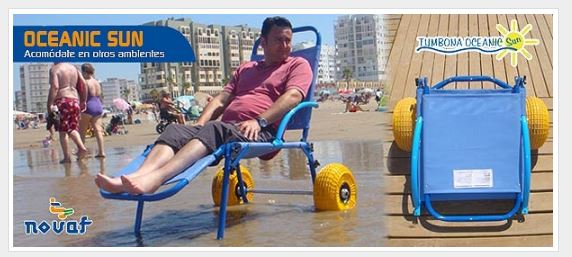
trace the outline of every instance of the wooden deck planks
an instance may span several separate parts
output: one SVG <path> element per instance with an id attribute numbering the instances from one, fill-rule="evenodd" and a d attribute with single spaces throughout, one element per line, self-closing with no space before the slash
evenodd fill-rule
<path id="1" fill-rule="evenodd" d="M 510 55 L 510 53 L 502 59 L 503 64 L 504 63 L 507 80 L 506 80 L 510 85 L 514 84 L 514 79 L 518 74 L 518 73 L 516 68 L 511 66 Z M 507 15 L 506 15 L 501 14 L 497 15 L 497 20 L 498 24 L 500 24 L 508 30 L 510 30 L 510 19 L 507 19 Z M 495 58 L 496 60 L 496 56 L 495 54 Z"/>
<path id="2" fill-rule="evenodd" d="M 444 78 L 448 78 L 453 76 L 457 76 L 456 63 L 457 65 L 457 56 L 455 55 L 447 55 L 445 58 Z M 457 36 L 459 28 L 458 29 L 459 23 L 459 15 L 454 14 L 450 14 L 452 15 L 449 15 L 449 21 L 448 36 Z M 447 87 L 455 88 L 454 87 L 456 86 L 453 84 L 448 86 Z"/>
<path id="3" fill-rule="evenodd" d="M 493 76 L 498 79 L 507 82 L 511 82 L 513 78 L 507 78 L 507 74 L 505 69 L 504 62 L 497 61 L 495 55 L 491 55 L 491 57 L 490 57 L 493 67 Z M 498 22 L 497 15 L 493 14 L 490 14 L 486 16 L 488 16 L 488 20 L 489 30 L 492 36 L 493 35 L 498 35 L 498 33 L 494 33 L 497 29 L 496 30 L 496 26 Z M 499 87 L 495 85 L 495 88 L 499 88 Z"/>
<path id="4" fill-rule="evenodd" d="M 519 59 L 523 59 L 522 62 L 519 60 L 519 69 L 521 64 L 528 67 L 527 78 L 527 88 L 530 88 L 535 91 L 535 95 L 538 97 L 548 97 L 550 96 L 546 87 L 546 83 L 543 72 L 540 66 L 539 57 L 537 50 L 535 46 L 524 46 L 525 50 L 529 52 L 533 56 L 531 60 L 527 60 L 522 54 L 519 54 Z M 525 15 L 520 14 L 516 16 L 520 26 L 519 31 L 523 29 L 526 24 L 529 24 L 527 19 Z M 530 37 L 534 33 L 531 31 L 525 36 Z M 530 24 L 534 27 L 535 24 Z"/>
<path id="5" fill-rule="evenodd" d="M 482 75 L 481 64 L 481 54 L 476 52 L 469 52 L 469 75 Z M 469 15 L 469 30 L 468 28 L 469 35 L 479 35 L 478 20 L 478 15 Z M 482 89 L 482 82 L 470 82 L 469 85 L 469 89 Z"/>
<path id="6" fill-rule="evenodd" d="M 405 80 L 405 85 L 404 95 L 415 95 L 416 88 L 414 83 L 416 78 L 417 78 L 421 75 L 420 72 L 422 65 L 423 55 L 414 52 L 411 58 L 411 64 Z M 428 29 L 429 27 L 430 15 L 426 14 L 421 15 L 417 32 L 417 36 L 427 36 Z"/>
<path id="7" fill-rule="evenodd" d="M 434 53 L 426 51 L 422 53 L 423 57 L 421 69 L 420 74 L 422 77 L 426 77 L 429 78 L 432 74 L 433 67 L 433 63 L 435 59 L 435 53 Z M 431 15 L 430 18 L 429 23 L 429 27 L 427 35 L 430 36 L 437 36 L 438 34 L 438 27 L 440 16 L 438 15 Z"/>
<path id="8" fill-rule="evenodd" d="M 424 237 L 429 238 L 434 237 L 438 238 L 455 237 L 457 238 L 462 237 L 482 237 L 487 236 L 491 237 L 508 236 L 533 235 L 548 235 L 553 233 L 553 225 L 552 213 L 540 213 L 536 214 L 530 214 L 526 216 L 526 221 L 521 223 L 516 221 L 508 222 L 504 221 L 498 222 L 445 222 L 421 217 L 419 224 L 412 224 L 411 217 L 395 216 L 387 216 L 389 233 L 388 238 L 415 238 Z"/>
<path id="9" fill-rule="evenodd" d="M 417 42 L 417 30 L 421 16 L 419 15 L 415 15 L 411 18 L 411 22 L 409 25 L 409 29 L 403 43 L 403 52 L 401 55 L 400 62 L 396 71 L 396 76 L 394 81 L 392 85 L 390 105 L 393 107 L 404 95 L 405 87 L 410 86 L 414 86 L 414 84 L 407 81 L 407 75 L 409 71 L 411 64 L 411 58 L 415 52 L 415 46 Z"/>
<path id="10" fill-rule="evenodd" d="M 490 237 L 479 237 L 467 239 L 468 238 L 391 238 L 386 241 L 386 246 L 393 247 L 484 247 L 482 246 L 491 247 L 549 247 L 553 245 L 553 239 L 552 235 L 520 235 L 516 236 Z"/>
<path id="11" fill-rule="evenodd" d="M 445 56 L 440 54 L 435 54 L 434 67 L 431 75 L 428 79 L 430 85 L 432 85 L 443 80 L 444 75 L 445 61 Z M 449 19 L 449 15 L 441 14 L 439 20 L 438 35 L 447 35 L 448 31 Z"/>
<path id="12" fill-rule="evenodd" d="M 482 75 L 494 77 L 493 65 L 494 65 L 491 55 L 487 54 L 480 54 L 481 60 L 481 73 Z M 488 22 L 488 16 L 485 14 L 479 14 L 478 16 L 479 36 L 487 36 L 485 37 L 491 36 L 490 28 Z M 495 84 L 490 82 L 482 82 L 482 89 L 495 89 Z"/>
<path id="13" fill-rule="evenodd" d="M 407 33 L 404 33 L 409 30 L 409 26 L 411 22 L 412 15 L 404 15 L 401 20 L 397 34 L 394 43 L 390 52 L 390 55 L 387 66 L 389 71 L 387 84 L 385 85 L 389 87 L 386 93 L 389 94 L 392 101 L 396 98 L 400 98 L 402 96 L 396 92 L 404 85 L 396 85 L 395 81 L 397 74 L 399 70 L 397 67 L 399 67 L 401 62 L 401 56 L 403 52 L 403 46 Z M 392 109 L 394 105 L 390 100 L 390 106 Z"/>
<path id="14" fill-rule="evenodd" d="M 469 70 L 469 53 L 462 53 L 457 55 L 457 76 L 463 76 L 470 75 Z M 458 36 L 463 37 L 468 35 L 469 19 L 469 15 L 465 14 L 461 14 L 459 17 L 459 29 Z M 469 89 L 469 83 L 465 82 L 459 82 L 455 84 L 457 89 Z"/>
<path id="15" fill-rule="evenodd" d="M 538 25 L 538 30 L 542 36 L 541 42 L 545 48 L 547 52 L 550 62 L 551 63 L 553 63 L 553 40 L 552 23 L 553 15 L 549 14 L 548 15 L 544 15 L 544 20 L 543 17 L 539 15 L 535 15 L 536 20 Z"/>
<path id="16" fill-rule="evenodd" d="M 535 86 L 535 90 L 546 90 L 549 97 L 552 97 L 552 83 L 553 79 L 552 68 L 552 63 L 546 49 L 546 45 L 538 28 L 539 28 L 535 15 L 527 14 L 525 21 L 528 24 L 532 25 L 532 29 L 527 36 L 527 38 L 532 38 L 540 40 L 540 44 L 536 46 L 527 46 L 528 51 L 533 55 L 532 60 L 528 62 L 531 68 L 533 81 L 534 85 L 538 85 L 539 89 L 536 89 L 537 86 Z M 538 17 L 541 19 L 544 19 L 543 15 Z M 541 86 L 544 84 L 544 87 Z"/>

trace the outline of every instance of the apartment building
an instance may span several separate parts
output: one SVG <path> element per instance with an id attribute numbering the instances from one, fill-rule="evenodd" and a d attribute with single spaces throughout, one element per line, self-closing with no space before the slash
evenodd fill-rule
<path id="1" fill-rule="evenodd" d="M 162 90 L 169 92 L 175 97 L 193 92 L 192 85 L 193 81 L 191 76 L 192 72 L 193 64 L 189 62 L 181 63 L 141 63 L 140 68 L 141 72 L 139 76 L 140 92 L 140 96 L 141 100 L 151 100 L 159 95 Z M 150 22 L 142 24 L 148 26 L 167 26 L 177 30 L 190 42 L 192 38 L 191 33 L 191 20 L 182 18 L 180 19 L 169 18 L 169 19 Z"/>
<path id="2" fill-rule="evenodd" d="M 114 106 L 112 101 L 117 98 L 121 98 L 130 102 L 135 100 L 139 100 L 137 87 L 137 83 L 133 80 L 129 80 L 120 78 L 108 78 L 103 81 L 99 81 L 102 88 L 102 92 L 101 97 L 102 102 L 105 107 L 110 107 Z"/>
<path id="3" fill-rule="evenodd" d="M 175 97 L 185 94 L 192 94 L 199 91 L 214 94 L 220 92 L 225 83 L 240 64 L 250 59 L 251 50 L 255 41 L 260 35 L 260 29 L 248 27 L 247 25 L 225 26 L 214 24 L 203 24 L 195 22 L 188 18 L 168 19 L 146 23 L 143 25 L 156 26 L 168 26 L 180 31 L 191 44 L 195 52 L 196 59 L 194 63 L 142 63 L 139 77 L 141 85 L 141 99 L 150 100 L 162 90 L 168 91 Z M 258 53 L 263 53 L 260 48 Z"/>
<path id="4" fill-rule="evenodd" d="M 344 70 L 349 70 L 354 80 L 365 81 L 381 81 L 385 79 L 386 73 L 386 66 L 390 47 L 388 48 L 386 31 L 384 23 L 387 19 L 394 18 L 391 16 L 372 14 L 360 14 L 358 15 L 345 15 L 339 16 L 334 25 L 335 41 L 337 52 L 337 62 L 336 76 L 337 80 L 344 80 Z"/>
<path id="5" fill-rule="evenodd" d="M 317 83 L 322 84 L 335 83 L 336 79 L 336 55 L 335 47 L 324 44 L 321 47 L 319 63 L 318 68 L 318 74 Z M 295 51 L 315 46 L 315 42 L 311 41 L 305 41 L 297 43 L 293 46 L 292 50 Z"/>
<path id="6" fill-rule="evenodd" d="M 225 81 L 230 79 L 232 75 L 239 65 L 250 60 L 252 49 L 256 40 L 260 35 L 260 29 L 251 28 L 246 25 L 240 25 L 236 26 L 222 26 L 223 34 L 223 51 L 224 75 Z M 256 52 L 261 55 L 263 54 L 263 50 L 260 46 Z"/>

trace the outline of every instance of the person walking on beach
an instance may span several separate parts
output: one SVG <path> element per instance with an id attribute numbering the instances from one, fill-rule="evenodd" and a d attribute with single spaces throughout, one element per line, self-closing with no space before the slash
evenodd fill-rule
<path id="1" fill-rule="evenodd" d="M 103 106 L 100 97 L 102 91 L 99 82 L 94 77 L 95 69 L 90 63 L 86 63 L 81 66 L 82 75 L 85 80 L 87 91 L 87 98 L 85 111 L 82 112 L 80 122 L 80 132 L 82 141 L 85 145 L 85 140 L 86 134 L 89 128 L 93 128 L 93 133 L 96 138 L 98 149 L 98 154 L 94 157 L 99 158 L 104 158 L 105 154 L 103 138 L 103 129 L 102 122 Z"/>
<path id="2" fill-rule="evenodd" d="M 48 95 L 47 108 L 50 115 L 52 111 L 51 106 L 55 104 L 58 108 L 60 121 L 59 130 L 59 138 L 64 157 L 59 163 L 67 163 L 71 162 L 71 155 L 68 146 L 68 136 L 76 145 L 78 158 L 83 158 L 87 156 L 87 150 L 82 141 L 78 130 L 79 116 L 81 111 L 85 109 L 86 97 L 86 88 L 84 79 L 76 67 L 68 63 L 54 63 L 49 72 L 50 89 Z"/>
<path id="3" fill-rule="evenodd" d="M 284 17 L 270 17 L 264 20 L 261 32 L 261 45 L 264 50 L 264 60 L 248 62 L 239 66 L 222 92 L 211 100 L 193 127 L 171 123 L 156 141 L 155 145 L 140 168 L 135 172 L 126 176 L 114 177 L 98 174 L 95 181 L 98 187 L 112 193 L 126 192 L 131 194 L 153 193 L 163 182 L 179 173 L 194 162 L 211 153 L 220 146 L 228 142 L 236 141 L 249 142 L 268 142 L 274 139 L 277 127 L 284 114 L 299 103 L 306 96 L 312 80 L 312 71 L 308 62 L 303 57 L 289 57 L 292 47 L 292 24 Z M 221 120 L 216 119 L 222 115 Z"/>

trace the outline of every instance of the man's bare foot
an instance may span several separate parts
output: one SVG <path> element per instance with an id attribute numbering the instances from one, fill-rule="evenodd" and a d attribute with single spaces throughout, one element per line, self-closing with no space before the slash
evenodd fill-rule
<path id="1" fill-rule="evenodd" d="M 88 150 L 84 150 L 78 149 L 77 153 L 76 154 L 78 159 L 82 159 L 87 158 L 89 157 L 89 153 Z"/>
<path id="2" fill-rule="evenodd" d="M 60 164 L 71 163 L 71 159 L 69 158 L 65 158 L 63 159 L 59 162 Z"/>
<path id="3" fill-rule="evenodd" d="M 118 193 L 127 191 L 124 188 L 121 178 L 116 177 L 114 178 L 101 174 L 97 174 L 95 180 L 96 185 L 101 189 L 102 189 L 110 193 Z"/>
<path id="4" fill-rule="evenodd" d="M 153 193 L 159 188 L 163 181 L 160 181 L 160 179 L 152 174 L 147 174 L 149 175 L 135 177 L 133 178 L 125 176 L 121 176 L 121 180 L 123 184 L 125 191 L 131 194 L 135 195 L 142 194 Z"/>

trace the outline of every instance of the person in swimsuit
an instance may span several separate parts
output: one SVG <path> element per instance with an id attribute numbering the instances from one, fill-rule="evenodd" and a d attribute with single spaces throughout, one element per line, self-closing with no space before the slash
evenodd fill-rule
<path id="1" fill-rule="evenodd" d="M 67 163 L 71 162 L 71 155 L 68 146 L 68 135 L 78 148 L 77 152 L 78 158 L 83 158 L 87 156 L 88 152 L 81 139 L 78 129 L 79 118 L 81 111 L 85 109 L 87 92 L 84 79 L 76 67 L 68 63 L 54 63 L 49 72 L 50 89 L 48 94 L 47 107 L 50 116 L 52 114 L 52 110 L 51 106 L 55 104 L 58 108 L 60 117 L 59 137 L 64 157 L 59 163 Z"/>
<path id="2" fill-rule="evenodd" d="M 105 156 L 103 137 L 103 129 L 102 122 L 103 106 L 100 98 L 101 92 L 101 86 L 97 80 L 93 77 L 95 70 L 91 64 L 85 62 L 81 67 L 83 78 L 86 80 L 87 94 L 86 110 L 81 114 L 80 126 L 81 138 L 85 144 L 85 137 L 87 132 L 90 127 L 93 128 L 94 135 L 95 135 L 99 151 L 95 158 L 104 158 Z"/>

